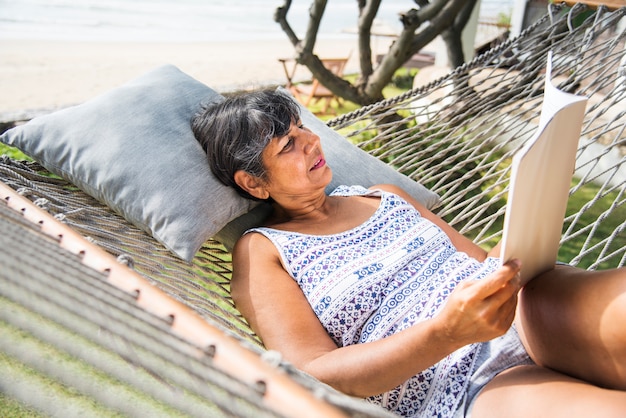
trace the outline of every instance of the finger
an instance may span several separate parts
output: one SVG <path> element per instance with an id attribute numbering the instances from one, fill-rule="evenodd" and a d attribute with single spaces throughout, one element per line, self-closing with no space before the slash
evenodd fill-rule
<path id="1" fill-rule="evenodd" d="M 517 260 L 511 260 L 505 264 L 496 271 L 484 279 L 480 281 L 478 292 L 478 297 L 487 298 L 497 292 L 505 286 L 513 281 L 514 286 L 519 280 L 515 280 L 516 276 L 519 272 L 522 264 Z"/>
<path id="2" fill-rule="evenodd" d="M 504 306 L 512 300 L 515 300 L 520 289 L 519 280 L 511 280 L 502 287 L 484 299 L 484 301 L 491 304 L 496 307 Z"/>
<path id="3" fill-rule="evenodd" d="M 515 317 L 517 305 L 518 298 L 516 292 L 515 295 L 511 298 L 504 304 L 501 306 L 500 311 L 501 318 L 503 318 L 505 322 L 507 329 L 513 322 Z"/>

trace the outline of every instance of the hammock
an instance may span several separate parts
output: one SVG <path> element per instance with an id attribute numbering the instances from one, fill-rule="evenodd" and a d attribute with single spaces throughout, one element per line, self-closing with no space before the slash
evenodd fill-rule
<path id="1" fill-rule="evenodd" d="M 1 157 L 0 180 L 9 187 L 1 188 L 0 221 L 1 234 L 0 271 L 0 394 L 49 415 L 218 416 L 390 416 L 382 409 L 339 393 L 284 363 L 276 353 L 266 351 L 233 305 L 229 295 L 230 255 L 219 242 L 208 240 L 189 266 L 175 257 L 159 243 L 65 180 L 50 175 L 39 164 Z M 499 239 L 511 157 L 535 131 L 542 97 L 543 71 L 548 51 L 554 51 L 553 71 L 562 89 L 589 97 L 570 200 L 558 260 L 590 269 L 624 266 L 626 262 L 626 168 L 626 59 L 624 19 L 626 8 L 610 12 L 602 7 L 594 11 L 578 4 L 572 8 L 550 6 L 549 13 L 516 38 L 507 41 L 430 84 L 328 121 L 329 125 L 363 149 L 439 194 L 442 199 L 437 212 L 476 243 L 490 245 Z M 75 253 L 68 249 L 67 239 L 74 231 L 130 269 L 113 274 L 118 268 L 94 269 L 84 251 Z M 122 290 L 124 283 L 147 281 L 156 291 L 143 284 L 134 290 Z M 198 335 L 219 335 L 213 344 L 203 344 Z M 162 305 L 172 305 L 176 314 L 163 314 Z M 52 234 L 42 225 L 61 224 Z M 181 330 L 181 324 L 196 324 L 193 330 Z M 123 278 L 114 286 L 112 276 Z"/>
<path id="2" fill-rule="evenodd" d="M 548 51 L 553 50 L 553 79 L 561 90 L 589 97 L 577 158 L 575 179 L 570 192 L 570 201 L 561 243 L 560 261 L 590 269 L 622 266 L 625 262 L 626 240 L 624 236 L 626 169 L 623 164 L 626 152 L 626 65 L 624 8 L 609 13 L 603 8 L 591 13 L 582 3 L 570 9 L 550 8 L 551 13 L 538 21 L 517 38 L 503 43 L 432 83 L 327 122 L 359 146 L 440 195 L 443 201 L 437 213 L 478 244 L 495 244 L 500 236 L 508 186 L 509 163 L 512 156 L 535 131 L 542 101 L 545 63 Z M 603 229 L 609 219 L 612 227 Z M 584 201 L 578 206 L 572 206 L 576 201 Z"/>

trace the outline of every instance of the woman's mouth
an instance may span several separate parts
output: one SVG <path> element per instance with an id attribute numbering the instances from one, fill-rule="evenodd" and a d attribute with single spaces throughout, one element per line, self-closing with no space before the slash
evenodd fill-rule
<path id="1" fill-rule="evenodd" d="M 319 158 L 311 169 L 312 170 L 314 170 L 324 166 L 325 164 L 325 160 L 322 158 Z"/>

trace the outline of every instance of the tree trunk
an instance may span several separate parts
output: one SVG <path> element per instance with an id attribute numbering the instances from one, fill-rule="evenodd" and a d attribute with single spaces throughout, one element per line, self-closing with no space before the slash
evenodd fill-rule
<path id="1" fill-rule="evenodd" d="M 469 18 L 477 0 L 415 0 L 417 8 L 411 9 L 401 15 L 402 30 L 378 66 L 374 67 L 372 63 L 371 34 L 372 24 L 383 0 L 357 0 L 359 13 L 358 18 L 358 47 L 360 75 L 353 85 L 324 67 L 319 57 L 313 54 L 320 23 L 328 0 L 313 0 L 310 9 L 310 17 L 304 39 L 299 39 L 288 22 L 288 13 L 292 0 L 285 0 L 283 5 L 276 10 L 275 19 L 287 36 L 295 49 L 297 62 L 307 67 L 315 78 L 337 96 L 361 105 L 367 105 L 383 99 L 382 91 L 391 81 L 396 70 L 403 66 L 406 61 L 441 34 L 446 42 L 451 64 L 455 66 L 464 63 L 461 33 Z"/>

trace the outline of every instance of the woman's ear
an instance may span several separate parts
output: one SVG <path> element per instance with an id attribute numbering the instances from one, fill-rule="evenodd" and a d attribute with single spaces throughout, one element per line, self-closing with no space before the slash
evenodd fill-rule
<path id="1" fill-rule="evenodd" d="M 251 195 L 259 199 L 264 200 L 269 199 L 269 192 L 265 189 L 264 184 L 265 184 L 261 179 L 246 172 L 242 170 L 237 170 L 234 175 L 234 180 L 240 187 Z"/>

